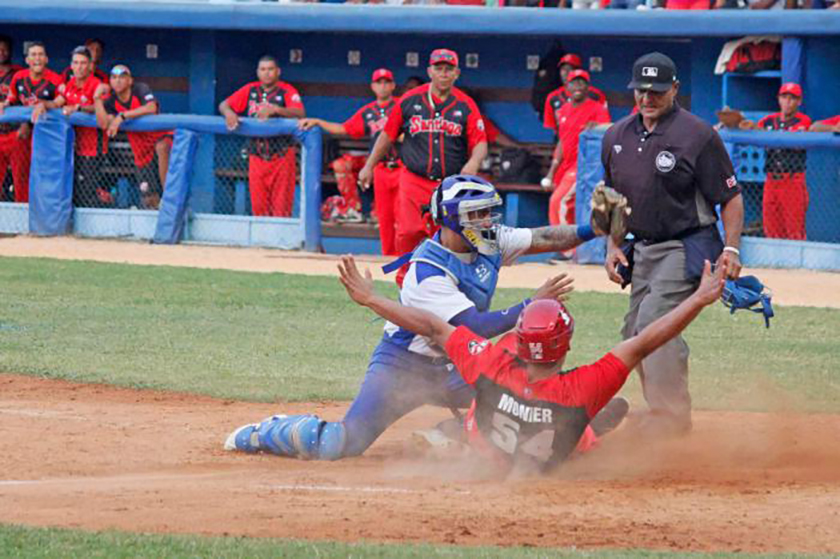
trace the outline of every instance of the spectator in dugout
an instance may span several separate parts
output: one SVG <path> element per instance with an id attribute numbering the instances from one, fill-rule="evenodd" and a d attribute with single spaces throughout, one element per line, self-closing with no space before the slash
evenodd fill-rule
<path id="1" fill-rule="evenodd" d="M 118 64 L 112 68 L 109 79 L 110 93 L 93 101 L 98 125 L 104 131 L 108 138 L 115 138 L 124 122 L 159 113 L 160 109 L 158 101 L 147 84 L 134 81 L 131 71 L 126 65 Z M 136 171 L 137 183 L 141 198 L 142 209 L 157 209 L 159 205 L 165 183 L 173 137 L 172 131 L 161 131 L 141 132 L 127 131 L 126 135 L 132 150 Z"/>
<path id="2" fill-rule="evenodd" d="M 376 99 L 364 105 L 343 123 L 331 122 L 316 118 L 305 118 L 299 121 L 300 128 L 306 130 L 318 125 L 332 135 L 347 135 L 353 138 L 369 137 L 371 149 L 385 126 L 389 115 L 396 103 L 394 92 L 396 86 L 392 72 L 384 67 L 373 71 L 370 87 Z M 374 170 L 373 187 L 382 251 L 383 255 L 397 255 L 395 244 L 396 220 L 395 222 L 397 194 L 399 183 L 399 153 L 393 145 L 384 159 L 378 163 Z M 339 209 L 341 221 L 356 222 L 364 221 L 361 214 L 362 202 L 358 191 L 357 174 L 365 164 L 366 156 L 346 154 L 332 162 L 345 208 Z"/>
<path id="3" fill-rule="evenodd" d="M 806 182 L 806 151 L 802 149 L 780 148 L 767 148 L 765 160 L 765 170 L 766 174 L 763 197 L 763 220 L 765 237 L 787 239 L 806 240 L 806 216 L 809 197 Z M 807 131 L 811 126 L 811 119 L 799 111 L 803 96 L 801 85 L 791 82 L 782 85 L 778 94 L 779 112 L 773 113 L 763 118 L 754 126 L 758 129 L 794 132 Z M 748 128 L 753 124 L 748 121 L 741 127 Z"/>
<path id="4" fill-rule="evenodd" d="M 73 205 L 79 207 L 106 207 L 112 204 L 109 191 L 99 188 L 99 175 L 98 170 L 101 163 L 101 156 L 107 153 L 107 138 L 101 129 L 87 127 L 75 127 L 75 180 L 73 196 Z M 92 55 L 86 46 L 78 46 L 71 53 L 71 71 L 69 80 L 59 86 L 58 94 L 64 105 L 62 112 L 66 116 L 79 112 L 91 114 L 95 113 L 94 100 L 108 94 L 109 89 L 108 85 L 92 74 L 93 66 Z"/>
<path id="5" fill-rule="evenodd" d="M 558 139 L 548 174 L 542 183 L 545 188 L 553 190 L 549 203 L 549 221 L 551 225 L 570 225 L 575 223 L 575 199 L 578 145 L 581 132 L 592 127 L 610 122 L 610 116 L 604 105 L 589 95 L 590 74 L 583 70 L 575 70 L 568 74 L 566 87 L 570 94 L 570 100 L 557 106 L 553 103 L 545 115 L 544 126 L 556 132 Z"/>
<path id="6" fill-rule="evenodd" d="M 296 165 L 296 150 L 287 138 L 279 137 L 255 138 L 249 140 L 249 169 L 248 176 L 253 216 L 289 217 L 292 213 L 297 172 Z M 239 125 L 241 115 L 264 121 L 270 118 L 305 118 L 305 109 L 298 91 L 292 85 L 280 80 L 281 68 L 273 56 L 264 55 L 259 59 L 256 73 L 258 80 L 245 85 L 219 104 L 219 112 L 224 116 L 227 128 L 233 132 Z"/>
<path id="7" fill-rule="evenodd" d="M 32 107 L 30 122 L 21 124 L 17 132 L 19 160 L 21 165 L 20 176 L 16 178 L 14 196 L 17 203 L 29 203 L 29 172 L 32 148 L 32 127 L 48 109 L 61 107 L 63 102 L 58 96 L 58 88 L 61 83 L 60 76 L 47 68 L 48 60 L 46 49 L 41 41 L 33 41 L 26 44 L 26 62 L 29 68 L 17 71 L 10 82 L 8 98 L 0 105 L 0 115 L 6 106 L 17 105 Z"/>
<path id="8" fill-rule="evenodd" d="M 24 166 L 23 152 L 18 137 L 19 124 L 0 124 L 0 186 L 5 185 L 7 173 L 11 166 L 14 189 L 20 189 L 22 184 L 28 183 L 28 167 Z M 5 106 L 11 91 L 10 87 L 14 75 L 23 68 L 19 66 L 12 64 L 13 44 L 11 37 L 4 35 L 0 35 L 0 107 Z M 0 196 L 0 200 L 6 200 L 5 190 Z"/>
<path id="9" fill-rule="evenodd" d="M 107 84 L 109 80 L 108 74 L 101 69 L 102 56 L 104 52 L 104 43 L 101 39 L 95 38 L 91 38 L 86 40 L 83 46 L 86 47 L 91 56 L 91 68 L 90 73 L 103 83 Z M 61 75 L 63 81 L 67 83 L 74 74 L 71 60 L 71 65 L 66 68 Z"/>
<path id="10" fill-rule="evenodd" d="M 550 93 L 546 98 L 543 116 L 545 128 L 554 129 L 554 124 L 549 122 L 550 116 L 555 111 L 559 110 L 560 106 L 571 99 L 571 93 L 567 87 L 569 74 L 576 70 L 582 70 L 582 65 L 581 56 L 570 53 L 563 56 L 558 63 L 558 68 L 561 86 Z M 588 97 L 602 104 L 606 108 L 608 108 L 606 96 L 602 91 L 589 83 L 588 93 Z"/>

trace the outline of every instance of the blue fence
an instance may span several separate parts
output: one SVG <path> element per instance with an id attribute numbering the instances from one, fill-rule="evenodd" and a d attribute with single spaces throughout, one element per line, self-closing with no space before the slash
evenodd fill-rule
<path id="1" fill-rule="evenodd" d="M 317 250 L 320 246 L 321 154 L 323 133 L 317 128 L 305 132 L 298 129 L 296 120 L 274 119 L 264 123 L 245 118 L 234 132 L 227 131 L 223 118 L 214 116 L 156 115 L 125 123 L 121 128 L 130 132 L 175 131 L 164 191 L 158 212 L 133 209 L 107 208 L 73 208 L 74 126 L 95 127 L 93 115 L 75 114 L 66 119 L 59 111 L 52 111 L 34 126 L 29 200 L 29 204 L 0 203 L 0 231 L 11 233 L 30 232 L 37 235 L 58 235 L 70 233 L 93 236 L 150 238 L 159 243 L 174 243 L 182 240 Z M 217 195 L 221 162 L 215 145 L 217 138 L 233 135 L 254 138 L 285 138 L 299 148 L 299 212 L 293 217 L 259 217 L 219 213 L 213 202 Z M 29 120 L 30 109 L 10 108 L 0 118 L 0 123 L 19 123 Z M 237 187 L 240 197 L 246 196 L 240 179 Z M 234 214 L 237 208 L 231 205 L 229 213 Z M 116 199 L 120 200 L 122 195 L 118 187 Z"/>

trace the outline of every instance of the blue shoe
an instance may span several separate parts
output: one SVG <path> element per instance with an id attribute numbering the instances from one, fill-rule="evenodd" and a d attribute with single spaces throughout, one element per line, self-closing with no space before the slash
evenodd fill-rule
<path id="1" fill-rule="evenodd" d="M 249 424 L 239 427 L 228 436 L 224 444 L 224 449 L 231 451 L 241 451 L 249 453 L 254 453 L 267 449 L 261 446 L 260 441 L 260 432 L 265 430 L 266 427 L 277 421 L 289 417 L 284 415 L 278 415 L 276 416 L 271 416 L 258 423 Z"/>

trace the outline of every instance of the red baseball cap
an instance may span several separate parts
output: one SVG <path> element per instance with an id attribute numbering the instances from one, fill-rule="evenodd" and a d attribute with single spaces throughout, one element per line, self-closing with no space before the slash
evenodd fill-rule
<path id="1" fill-rule="evenodd" d="M 590 76 L 588 72 L 581 69 L 577 69 L 570 72 L 567 77 L 567 81 L 569 82 L 575 79 L 584 79 L 587 83 L 591 82 Z"/>
<path id="2" fill-rule="evenodd" d="M 582 63 L 581 59 L 578 55 L 574 54 L 567 54 L 562 57 L 558 63 L 558 68 L 564 64 L 568 64 L 572 66 L 577 69 L 582 68 Z"/>
<path id="3" fill-rule="evenodd" d="M 382 79 L 386 79 L 393 82 L 394 81 L 394 77 L 391 71 L 387 69 L 383 68 L 379 68 L 374 71 L 371 78 L 371 82 L 376 82 Z"/>
<path id="4" fill-rule="evenodd" d="M 779 95 L 788 94 L 792 95 L 801 99 L 803 95 L 801 86 L 798 84 L 793 82 L 789 82 L 782 85 L 779 90 Z"/>
<path id="5" fill-rule="evenodd" d="M 459 66 L 458 55 L 454 51 L 447 49 L 436 49 L 431 54 L 429 64 L 431 66 L 440 63 L 445 63 L 457 67 Z"/>

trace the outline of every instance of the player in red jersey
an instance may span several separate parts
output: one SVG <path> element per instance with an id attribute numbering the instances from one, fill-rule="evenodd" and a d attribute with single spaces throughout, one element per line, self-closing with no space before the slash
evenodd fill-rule
<path id="1" fill-rule="evenodd" d="M 713 275 L 708 260 L 698 289 L 674 309 L 645 328 L 638 334 L 620 343 L 595 363 L 566 371 L 562 369 L 574 329 L 574 321 L 563 304 L 555 300 L 532 301 L 521 313 L 514 332 L 506 334 L 495 344 L 463 326 L 455 327 L 426 311 L 407 307 L 376 294 L 369 270 L 363 278 L 351 256 L 344 256 L 339 267 L 342 283 L 353 300 L 403 328 L 430 338 L 445 351 L 465 381 L 475 387 L 476 395 L 464 424 L 470 445 L 504 468 L 535 463 L 544 471 L 556 467 L 576 449 L 590 448 L 597 438 L 589 423 L 623 386 L 631 370 L 646 356 L 678 334 L 699 315 L 703 308 L 720 298 L 724 285 L 724 267 L 719 267 Z"/>
<path id="2" fill-rule="evenodd" d="M 103 83 L 107 84 L 109 80 L 108 74 L 102 70 L 102 57 L 104 50 L 104 42 L 100 39 L 96 38 L 92 38 L 85 41 L 84 45 L 87 49 L 91 56 L 91 67 L 90 74 L 94 76 Z M 66 68 L 61 74 L 62 80 L 67 83 L 74 75 L 73 65 L 71 60 L 71 65 Z"/>
<path id="3" fill-rule="evenodd" d="M 286 217 L 292 214 L 296 176 L 296 149 L 290 146 L 286 138 L 252 138 L 249 143 L 249 186 L 251 197 L 252 215 Z M 254 117 L 261 120 L 272 118 L 305 118 L 305 110 L 299 93 L 292 85 L 280 80 L 281 70 L 278 61 L 273 56 L 264 56 L 259 59 L 257 70 L 258 81 L 248 83 L 219 104 L 219 111 L 225 118 L 228 129 L 233 130 L 239 126 L 239 116 Z"/>
<path id="4" fill-rule="evenodd" d="M 575 54 L 567 54 L 561 58 L 558 64 L 558 69 L 562 86 L 553 91 L 546 97 L 543 119 L 544 127 L 553 130 L 556 128 L 556 123 L 552 120 L 550 116 L 554 111 L 558 110 L 563 103 L 567 102 L 571 99 L 572 95 L 568 88 L 569 74 L 574 71 L 583 69 L 581 58 Z M 608 108 L 607 100 L 605 94 L 599 89 L 591 85 L 588 92 L 588 97 L 602 104 L 604 108 Z"/>
<path id="5" fill-rule="evenodd" d="M 372 72 L 371 87 L 376 99 L 360 108 L 356 113 L 343 123 L 330 122 L 315 118 L 302 118 L 298 126 L 305 130 L 318 125 L 331 134 L 346 135 L 355 138 L 369 137 L 372 149 L 379 135 L 384 129 L 389 115 L 396 103 L 394 96 L 395 82 L 391 71 L 382 67 Z M 393 146 L 384 159 L 374 167 L 373 185 L 382 251 L 384 255 L 397 255 L 394 243 L 396 227 L 395 215 L 399 182 L 399 155 Z M 338 182 L 339 191 L 344 198 L 348 209 L 359 213 L 361 209 L 361 200 L 358 194 L 355 163 L 357 156 L 345 155 L 332 163 Z"/>
<path id="6" fill-rule="evenodd" d="M 23 150 L 18 137 L 19 124 L 0 124 L 0 186 L 5 183 L 6 173 L 11 165 L 14 189 L 19 189 L 21 184 L 28 183 L 28 167 L 24 168 Z M 13 44 L 11 37 L 4 35 L 0 35 L 0 106 L 4 106 L 9 95 L 12 77 L 23 68 L 11 63 Z M 0 199 L 5 198 L 5 193 L 1 193 Z"/>
<path id="7" fill-rule="evenodd" d="M 806 151 L 787 148 L 766 149 L 765 166 L 766 175 L 763 198 L 763 225 L 765 237 L 772 238 L 806 240 L 806 216 L 809 198 L 806 182 Z M 779 90 L 778 100 L 781 111 L 762 118 L 756 125 L 759 129 L 795 132 L 808 130 L 812 123 L 810 118 L 798 110 L 802 101 L 802 89 L 797 83 L 784 83 Z"/>
<path id="8" fill-rule="evenodd" d="M 557 109 L 551 109 L 551 114 L 546 113 L 546 121 L 553 123 L 558 139 L 548 174 L 542 183 L 545 188 L 553 190 L 549 204 L 549 221 L 551 225 L 575 224 L 575 191 L 579 135 L 585 130 L 599 124 L 605 124 L 610 122 L 609 114 L 602 104 L 589 97 L 590 77 L 585 70 L 574 70 L 568 74 L 567 88 L 571 93 L 570 101 L 559 105 Z"/>
<path id="9" fill-rule="evenodd" d="M 49 61 L 44 43 L 33 41 L 27 45 L 26 56 L 27 69 L 20 70 L 14 75 L 10 84 L 8 97 L 0 107 L 0 115 L 6 105 L 32 106 L 31 123 L 35 124 L 48 109 L 62 107 L 63 100 L 57 98 L 58 87 L 61 83 L 60 76 L 46 67 Z M 23 123 L 18 129 L 18 145 L 21 168 L 19 185 L 15 183 L 15 201 L 21 203 L 29 203 L 29 169 L 31 160 L 32 140 L 32 128 L 30 123 Z"/>
<path id="10" fill-rule="evenodd" d="M 151 89 L 145 83 L 135 82 L 128 66 L 120 64 L 112 68 L 109 81 L 111 91 L 107 96 L 95 99 L 94 104 L 98 125 L 110 139 L 115 137 L 124 121 L 160 113 L 159 104 Z M 137 172 L 137 181 L 141 196 L 141 203 L 144 209 L 157 209 L 165 184 L 170 152 L 172 147 L 173 131 L 134 132 L 129 130 L 126 134 L 131 147 Z"/>
<path id="11" fill-rule="evenodd" d="M 453 174 L 477 175 L 481 163 L 487 154 L 487 144 L 483 121 L 475 101 L 453 86 L 460 74 L 457 53 L 447 49 L 436 49 L 431 55 L 427 72 L 432 82 L 407 91 L 390 113 L 383 135 L 379 135 L 370 155 L 359 176 L 361 185 L 370 185 L 375 166 L 388 154 L 399 137 L 404 136 L 400 154 L 403 166 L 400 173 L 397 207 L 395 248 L 398 254 L 409 253 L 427 234 L 422 208 L 429 204 L 432 193 L 442 179 Z"/>
<path id="12" fill-rule="evenodd" d="M 100 156 L 107 153 L 107 141 L 104 133 L 99 128 L 83 127 L 75 127 L 75 155 L 74 166 L 76 177 L 73 196 L 73 205 L 79 207 L 85 206 L 100 207 L 109 205 L 110 194 L 103 189 L 98 193 L 98 171 L 101 161 Z M 64 102 L 63 113 L 68 116 L 76 112 L 82 112 L 91 114 L 95 113 L 94 100 L 107 94 L 109 87 L 92 74 L 92 55 L 86 46 L 79 46 L 71 52 L 71 65 L 72 71 L 70 79 L 59 86 L 59 96 Z"/>

